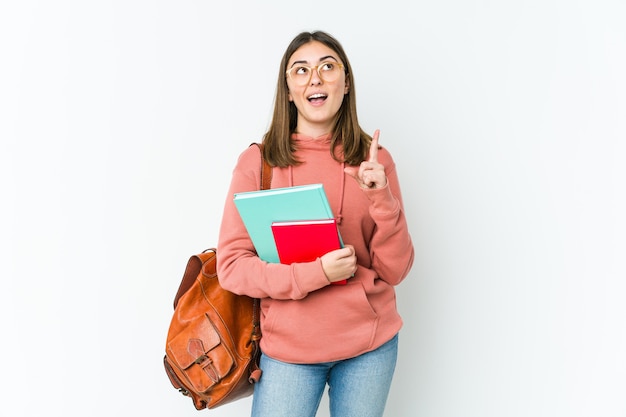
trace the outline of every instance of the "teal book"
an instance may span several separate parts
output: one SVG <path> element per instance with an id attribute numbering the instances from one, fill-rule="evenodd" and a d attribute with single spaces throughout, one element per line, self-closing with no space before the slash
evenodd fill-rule
<path id="1" fill-rule="evenodd" d="M 234 202 L 237 208 L 259 257 L 267 262 L 280 263 L 271 225 L 275 222 L 316 219 L 330 219 L 334 217 L 322 184 L 305 185 L 237 193 L 234 197 Z"/>

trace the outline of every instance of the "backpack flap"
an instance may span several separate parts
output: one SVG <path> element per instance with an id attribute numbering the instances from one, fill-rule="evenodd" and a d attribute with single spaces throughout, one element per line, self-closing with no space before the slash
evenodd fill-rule
<path id="1" fill-rule="evenodd" d="M 200 315 L 192 320 L 177 336 L 171 339 L 167 346 L 167 356 L 173 361 L 186 377 L 195 390 L 203 392 L 209 389 L 230 373 L 234 366 L 235 362 L 232 355 L 222 342 L 218 333 L 206 315 Z"/>

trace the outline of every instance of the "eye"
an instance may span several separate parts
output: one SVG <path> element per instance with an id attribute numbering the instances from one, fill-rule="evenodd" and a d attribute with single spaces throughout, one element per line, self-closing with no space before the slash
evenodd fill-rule
<path id="1" fill-rule="evenodd" d="M 321 64 L 320 65 L 320 69 L 323 71 L 333 71 L 336 67 L 334 63 L 330 62 L 325 62 Z"/>
<path id="2" fill-rule="evenodd" d="M 310 70 L 308 67 L 304 66 L 297 66 L 299 67 L 294 67 L 294 71 L 293 72 L 297 75 L 301 76 L 305 75 L 309 75 L 308 74 Z"/>

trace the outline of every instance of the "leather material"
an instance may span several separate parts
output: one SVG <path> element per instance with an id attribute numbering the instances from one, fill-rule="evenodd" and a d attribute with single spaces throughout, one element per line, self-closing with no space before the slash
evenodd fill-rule
<path id="1" fill-rule="evenodd" d="M 190 287 L 175 302 L 176 306 L 167 336 L 165 362 L 165 369 L 173 385 L 185 395 L 191 397 L 196 409 L 213 408 L 236 400 L 251 395 L 253 391 L 253 385 L 259 377 L 258 369 L 260 330 L 253 318 L 258 318 L 258 305 L 253 298 L 234 294 L 223 289 L 219 284 L 216 272 L 216 250 L 210 249 L 189 259 L 185 274 L 196 277 Z"/>
<path id="2" fill-rule="evenodd" d="M 189 258 L 181 283 L 174 299 L 174 312 L 167 335 L 164 362 L 165 371 L 173 386 L 186 396 L 191 398 L 196 409 L 214 408 L 251 395 L 256 382 L 261 378 L 262 373 L 259 367 L 260 348 L 259 300 L 229 292 L 220 286 L 216 271 L 217 249 L 211 248 Z M 270 188 L 271 180 L 271 168 L 264 159 L 261 165 L 261 189 Z"/>

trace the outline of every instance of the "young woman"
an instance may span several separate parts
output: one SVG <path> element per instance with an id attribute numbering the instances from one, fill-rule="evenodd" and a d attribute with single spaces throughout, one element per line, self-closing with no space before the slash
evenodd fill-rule
<path id="1" fill-rule="evenodd" d="M 343 48 L 336 39 L 324 32 L 303 32 L 292 40 L 281 61 L 272 122 L 263 139 L 265 159 L 273 166 L 272 188 L 317 183 L 323 184 L 346 247 L 328 253 L 312 262 L 285 265 L 265 262 L 258 258 L 233 201 L 234 193 L 259 189 L 259 148 L 252 146 L 242 152 L 235 167 L 225 205 L 218 244 L 219 251 L 218 272 L 222 286 L 230 291 L 261 299 L 261 368 L 264 374 L 254 388 L 252 417 L 314 417 L 327 383 L 332 417 L 381 417 L 383 413 L 396 363 L 398 334 L 403 322 L 397 311 L 394 287 L 406 277 L 413 263 L 414 251 L 405 216 L 397 172 L 390 152 L 378 145 L 379 131 L 369 137 L 358 124 L 353 72 Z M 346 278 L 347 285 L 330 285 Z"/>

